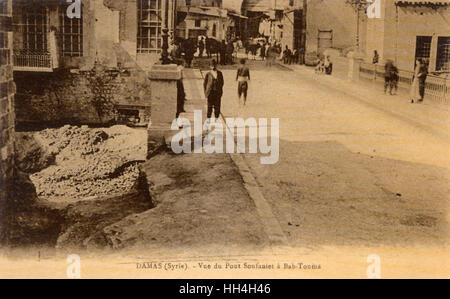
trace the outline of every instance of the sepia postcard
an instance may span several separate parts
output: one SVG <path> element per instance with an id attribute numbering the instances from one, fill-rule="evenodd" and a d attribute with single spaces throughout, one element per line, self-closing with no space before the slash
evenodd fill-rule
<path id="1" fill-rule="evenodd" d="M 0 0 L 0 278 L 144 278 L 159 279 L 450 278 L 450 0 Z M 218 289 L 186 284 L 177 293 L 211 295 L 215 293 L 271 294 L 271 284 L 228 286 Z"/>

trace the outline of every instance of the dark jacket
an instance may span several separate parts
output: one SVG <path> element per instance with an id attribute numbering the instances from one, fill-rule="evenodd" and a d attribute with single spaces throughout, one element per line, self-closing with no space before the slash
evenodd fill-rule
<path id="1" fill-rule="evenodd" d="M 419 76 L 418 76 L 421 83 L 424 83 L 425 82 L 428 75 L 428 69 L 427 65 L 422 65 L 420 68 L 419 72 Z"/>
<path id="2" fill-rule="evenodd" d="M 205 77 L 204 82 L 204 91 L 206 98 L 209 98 L 212 93 L 214 92 L 216 96 L 221 97 L 223 93 L 224 80 L 223 75 L 221 71 L 217 70 L 217 77 L 215 80 L 211 72 L 208 72 Z"/>

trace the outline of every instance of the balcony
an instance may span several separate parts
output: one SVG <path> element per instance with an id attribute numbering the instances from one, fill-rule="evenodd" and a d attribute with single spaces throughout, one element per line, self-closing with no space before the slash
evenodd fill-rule
<path id="1" fill-rule="evenodd" d="M 59 66 L 55 65 L 55 60 L 49 52 L 42 51 L 20 50 L 14 50 L 13 55 L 13 61 L 14 71 L 22 71 L 45 72 L 52 72 Z"/>

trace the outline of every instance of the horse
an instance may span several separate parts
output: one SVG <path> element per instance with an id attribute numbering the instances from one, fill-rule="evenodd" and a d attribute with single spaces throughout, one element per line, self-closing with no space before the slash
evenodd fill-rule
<path id="1" fill-rule="evenodd" d="M 198 40 L 190 38 L 192 39 L 181 39 L 180 42 L 180 47 L 181 51 L 184 55 L 187 67 L 191 67 L 195 52 L 197 51 L 197 41 Z"/>
<path id="2" fill-rule="evenodd" d="M 219 61 L 219 54 L 222 46 L 221 42 L 220 42 L 215 39 L 211 38 L 207 38 L 206 41 L 206 51 L 209 58 L 213 58 L 212 57 L 215 53 L 216 57 L 216 61 Z"/>
<path id="3" fill-rule="evenodd" d="M 250 52 L 253 56 L 253 60 L 256 60 L 256 57 L 258 49 L 262 47 L 261 46 L 259 43 L 255 44 L 252 44 L 248 43 L 245 47 L 245 49 L 247 56 Z"/>

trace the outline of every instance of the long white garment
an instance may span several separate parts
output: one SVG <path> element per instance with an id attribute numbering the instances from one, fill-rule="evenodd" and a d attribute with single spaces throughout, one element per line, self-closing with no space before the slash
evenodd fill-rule
<path id="1" fill-rule="evenodd" d="M 415 101 L 419 100 L 421 99 L 420 90 L 420 85 L 418 76 L 420 71 L 420 65 L 419 63 L 416 67 L 414 74 L 414 78 L 411 87 L 410 94 L 410 98 Z"/>

